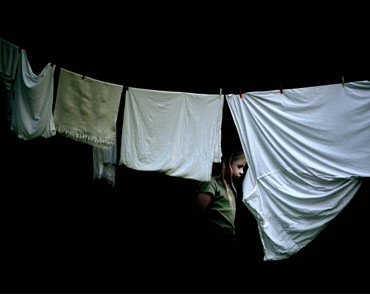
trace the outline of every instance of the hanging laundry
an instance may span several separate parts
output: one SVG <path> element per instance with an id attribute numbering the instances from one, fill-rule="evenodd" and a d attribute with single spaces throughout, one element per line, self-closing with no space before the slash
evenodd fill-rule
<path id="1" fill-rule="evenodd" d="M 107 149 L 102 149 L 97 147 L 93 147 L 93 180 L 102 179 L 106 180 L 109 185 L 113 188 L 115 187 L 116 166 L 117 164 L 117 145 L 116 143 Z"/>
<path id="2" fill-rule="evenodd" d="M 148 171 L 160 171 L 168 175 L 204 181 L 211 179 L 212 162 L 221 162 L 221 127 L 223 104 L 223 97 L 219 95 L 193 94 L 189 93 L 159 91 L 134 88 L 130 87 L 127 92 L 126 96 L 122 136 L 121 154 L 120 163 L 137 170 Z"/>
<path id="3" fill-rule="evenodd" d="M 100 81 L 74 73 L 65 69 L 61 68 L 60 73 L 54 116 L 57 132 L 75 140 L 100 148 L 107 149 L 114 144 L 116 135 L 116 123 L 123 86 Z"/>
<path id="4" fill-rule="evenodd" d="M 18 70 L 15 85 L 15 89 L 14 106 L 11 123 L 11 128 L 21 139 L 28 140 L 39 137 L 43 137 L 47 138 L 55 135 L 55 127 L 52 112 L 54 85 L 54 72 L 55 68 L 51 63 L 47 64 L 39 75 L 34 74 L 28 61 L 26 51 L 22 49 L 21 52 L 21 57 L 18 64 Z"/>
<path id="5" fill-rule="evenodd" d="M 249 167 L 243 183 L 243 201 L 254 215 L 257 221 L 264 252 L 264 260 L 277 260 L 289 257 L 312 241 L 325 227 L 350 201 L 361 185 L 361 177 L 370 177 L 370 81 L 358 82 L 294 89 L 284 89 L 283 95 L 278 91 L 251 92 L 244 94 L 241 100 L 238 95 L 228 95 L 227 101 L 237 128 Z"/>
<path id="6" fill-rule="evenodd" d="M 2 117 L 6 116 L 7 120 L 11 122 L 12 111 L 13 113 L 14 93 L 14 85 L 20 52 L 20 48 L 17 46 L 1 38 L 0 39 L 0 82 L 4 85 L 5 89 L 4 93 L 4 97 L 0 97 L 1 101 L 2 109 Z"/>

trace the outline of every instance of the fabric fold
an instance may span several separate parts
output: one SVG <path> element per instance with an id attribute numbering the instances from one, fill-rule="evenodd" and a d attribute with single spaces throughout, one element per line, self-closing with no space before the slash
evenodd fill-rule
<path id="1" fill-rule="evenodd" d="M 123 86 L 96 80 L 61 68 L 60 73 L 54 116 L 57 132 L 77 141 L 89 144 L 97 148 L 108 149 L 115 143 L 116 131 L 116 123 Z"/>
<path id="2" fill-rule="evenodd" d="M 221 162 L 221 132 L 222 110 L 224 101 L 222 96 L 218 95 L 197 94 L 178 92 L 159 91 L 134 88 L 130 87 L 127 91 L 126 96 L 123 126 L 120 163 L 137 170 L 148 171 L 160 171 L 168 175 L 203 181 L 210 180 L 213 162 Z"/>
<path id="3" fill-rule="evenodd" d="M 34 74 L 27 58 L 26 51 L 22 49 L 21 52 L 21 57 L 18 64 L 18 68 L 14 91 L 14 106 L 11 123 L 11 128 L 21 139 L 28 140 L 40 137 L 48 138 L 55 135 L 55 126 L 52 113 L 54 86 L 54 75 L 55 67 L 50 62 L 46 65 L 39 75 Z"/>
<path id="4" fill-rule="evenodd" d="M 104 179 L 113 189 L 115 186 L 115 181 L 117 161 L 117 144 L 115 143 L 108 149 L 102 149 L 97 147 L 93 147 L 93 180 Z"/>
<path id="5" fill-rule="evenodd" d="M 241 100 L 238 95 L 228 95 L 227 99 L 247 160 L 249 168 L 243 183 L 243 201 L 256 218 L 265 255 L 264 260 L 277 260 L 286 258 L 294 254 L 314 239 L 325 227 L 351 200 L 361 185 L 361 178 L 370 176 L 370 81 L 362 81 L 350 83 L 284 90 L 283 94 L 278 91 L 250 92 L 244 94 Z"/>

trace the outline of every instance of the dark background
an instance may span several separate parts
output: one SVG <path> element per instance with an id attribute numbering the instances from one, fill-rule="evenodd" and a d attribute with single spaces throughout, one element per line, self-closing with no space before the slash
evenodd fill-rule
<path id="1" fill-rule="evenodd" d="M 92 147 L 58 135 L 50 139 L 20 140 L 3 123 L 1 127 L 3 158 L 1 209 L 1 292 L 237 292 L 368 292 L 370 288 L 368 281 L 369 252 L 368 233 L 369 181 L 365 180 L 360 190 L 349 204 L 314 241 L 288 260 L 264 263 L 262 249 L 255 220 L 239 199 L 237 215 L 237 258 L 224 268 L 208 267 L 193 256 L 201 249 L 194 244 L 194 193 L 197 182 L 168 176 L 158 173 L 134 171 L 120 165 L 117 171 L 116 189 L 112 189 L 103 182 L 92 182 Z M 239 93 L 239 87 L 243 92 L 290 88 L 340 83 L 343 75 L 346 82 L 370 79 L 369 54 L 360 22 L 348 29 L 346 17 L 339 23 L 328 22 L 328 26 L 317 25 L 315 14 L 299 22 L 300 15 L 290 19 L 285 26 L 280 25 L 278 16 L 266 27 L 260 27 L 265 16 L 261 13 L 251 19 L 246 15 L 213 15 L 200 26 L 191 27 L 177 25 L 192 21 L 191 17 L 181 18 L 176 13 L 167 21 L 157 22 L 164 14 L 154 15 L 144 25 L 140 25 L 147 14 L 130 10 L 131 19 L 121 23 L 124 15 L 111 26 L 97 16 L 93 26 L 75 16 L 71 19 L 64 17 L 62 26 L 53 26 L 62 20 L 46 13 L 42 19 L 51 21 L 52 31 L 41 28 L 41 18 L 30 20 L 30 29 L 15 28 L 10 32 L 4 30 L 0 37 L 26 50 L 33 71 L 38 74 L 48 62 L 56 63 L 55 90 L 60 67 L 103 81 L 140 88 L 213 94 L 222 87 L 224 93 Z M 240 143 L 226 103 L 225 102 L 222 132 L 222 146 L 225 151 Z M 122 120 L 123 96 L 117 125 L 119 130 Z M 224 25 L 236 21 L 239 31 Z"/>

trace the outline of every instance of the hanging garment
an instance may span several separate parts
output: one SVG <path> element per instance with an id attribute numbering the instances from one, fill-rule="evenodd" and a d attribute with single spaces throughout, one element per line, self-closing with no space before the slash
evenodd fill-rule
<path id="1" fill-rule="evenodd" d="M 117 162 L 117 146 L 115 142 L 109 149 L 102 149 L 97 147 L 93 147 L 93 180 L 98 179 L 102 179 L 106 180 L 109 185 L 113 188 L 115 187 L 116 166 Z"/>
<path id="2" fill-rule="evenodd" d="M 47 64 L 39 75 L 33 73 L 27 58 L 26 51 L 22 49 L 21 52 L 21 57 L 18 64 L 18 71 L 15 83 L 15 87 L 14 91 L 15 95 L 14 100 L 14 106 L 11 123 L 11 128 L 21 139 L 28 140 L 39 137 L 43 137 L 47 138 L 55 135 L 55 129 L 54 120 L 52 114 L 54 83 L 54 72 L 55 68 L 51 63 Z"/>
<path id="3" fill-rule="evenodd" d="M 74 73 L 65 69 L 61 68 L 60 73 L 56 102 L 54 113 L 54 117 L 58 133 L 62 134 L 72 139 L 100 148 L 107 149 L 114 144 L 116 135 L 116 122 L 118 114 L 120 99 L 123 88 L 123 86 L 100 81 Z"/>
<path id="4" fill-rule="evenodd" d="M 2 117 L 6 116 L 7 120 L 11 122 L 12 111 L 13 113 L 14 95 L 14 85 L 20 52 L 20 48 L 1 38 L 0 39 L 0 82 L 4 84 L 5 89 L 4 96 L 0 97 L 1 101 L 2 110 Z"/>
<path id="5" fill-rule="evenodd" d="M 281 95 L 279 91 L 252 92 L 244 94 L 241 100 L 238 95 L 228 95 L 227 101 L 239 134 L 249 168 L 243 183 L 243 201 L 254 215 L 257 221 L 266 260 L 277 260 L 287 258 L 308 244 L 350 201 L 360 186 L 362 177 L 370 177 L 370 81 L 348 83 L 286 90 Z"/>
<path id="6" fill-rule="evenodd" d="M 15 80 L 18 63 L 20 48 L 1 38 L 0 39 L 0 80 L 4 82 L 8 90 L 10 90 L 13 81 Z"/>
<path id="7" fill-rule="evenodd" d="M 223 97 L 219 95 L 193 94 L 189 93 L 159 91 L 140 89 L 130 87 L 127 92 L 126 97 L 122 135 L 121 155 L 120 163 L 137 170 L 148 171 L 160 171 L 168 175 L 203 181 L 211 180 L 212 162 L 221 162 L 221 127 L 223 103 Z"/>

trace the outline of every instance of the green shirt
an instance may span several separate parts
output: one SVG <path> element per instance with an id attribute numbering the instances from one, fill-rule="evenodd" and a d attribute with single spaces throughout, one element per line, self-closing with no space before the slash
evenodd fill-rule
<path id="1" fill-rule="evenodd" d="M 226 189 L 225 185 L 213 177 L 209 182 L 205 182 L 201 183 L 197 193 L 205 193 L 210 194 L 212 198 L 205 215 L 205 221 L 214 228 L 216 229 L 234 234 L 235 230 L 235 218 L 236 206 L 235 195 L 231 187 L 228 184 Z"/>

